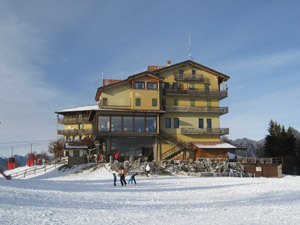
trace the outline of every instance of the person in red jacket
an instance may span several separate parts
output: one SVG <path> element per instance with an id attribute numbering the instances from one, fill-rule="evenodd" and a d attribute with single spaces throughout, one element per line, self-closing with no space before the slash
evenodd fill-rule
<path id="1" fill-rule="evenodd" d="M 115 160 L 119 160 L 119 153 L 117 151 L 115 155 Z"/>

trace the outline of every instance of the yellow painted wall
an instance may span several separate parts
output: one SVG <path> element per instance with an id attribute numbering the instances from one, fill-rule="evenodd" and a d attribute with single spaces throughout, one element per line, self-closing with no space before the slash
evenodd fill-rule
<path id="1" fill-rule="evenodd" d="M 158 90 L 136 89 L 132 89 L 133 109 L 152 110 L 159 110 L 160 108 L 160 97 L 159 92 Z M 136 106 L 136 98 L 140 98 L 141 100 L 141 106 Z M 155 98 L 157 99 L 157 106 L 152 106 L 152 99 Z"/>
<path id="2" fill-rule="evenodd" d="M 161 125 L 160 129 L 168 133 L 176 134 L 180 134 L 181 132 L 181 128 L 198 128 L 198 119 L 204 119 L 204 128 L 207 128 L 206 119 L 212 119 L 212 128 L 220 128 L 220 123 L 219 116 L 218 116 L 214 114 L 210 114 L 190 113 L 167 113 L 160 117 L 160 125 Z M 165 118 L 171 118 L 171 128 L 165 128 Z M 179 128 L 175 129 L 173 128 L 174 126 L 174 118 L 179 118 Z"/>
<path id="3" fill-rule="evenodd" d="M 100 103 L 103 98 L 107 98 L 107 106 L 102 106 L 100 107 L 107 108 L 111 108 L 111 106 L 119 107 L 124 108 L 131 108 L 132 101 L 130 97 L 131 95 L 131 84 L 129 83 L 127 84 L 121 85 L 105 90 L 101 93 L 100 99 Z"/>
<path id="4" fill-rule="evenodd" d="M 179 67 L 169 71 L 164 72 L 159 75 L 164 78 L 164 82 L 169 82 L 171 86 L 176 81 L 179 85 L 180 89 L 188 90 L 188 84 L 190 83 L 194 83 L 195 85 L 195 89 L 202 90 L 204 90 L 204 84 L 209 83 L 210 85 L 210 89 L 213 90 L 218 90 L 218 81 L 217 76 L 202 70 L 196 68 L 192 68 L 188 65 L 184 67 Z M 201 74 L 199 75 L 203 75 L 204 79 L 205 80 L 201 82 L 199 81 L 178 81 L 178 83 L 175 79 L 174 74 L 178 74 L 180 69 L 184 70 L 184 74 L 192 74 L 192 70 L 196 70 L 196 75 Z"/>

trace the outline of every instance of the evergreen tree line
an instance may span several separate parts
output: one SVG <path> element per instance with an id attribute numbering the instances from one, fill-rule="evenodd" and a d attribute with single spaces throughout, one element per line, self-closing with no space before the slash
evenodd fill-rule
<path id="1" fill-rule="evenodd" d="M 272 120 L 269 123 L 268 131 L 269 135 L 266 135 L 264 148 L 263 151 L 263 157 L 283 157 L 283 165 L 282 172 L 285 174 L 300 174 L 300 140 L 295 137 L 293 133 L 293 130 L 290 126 L 286 131 L 285 127 Z"/>

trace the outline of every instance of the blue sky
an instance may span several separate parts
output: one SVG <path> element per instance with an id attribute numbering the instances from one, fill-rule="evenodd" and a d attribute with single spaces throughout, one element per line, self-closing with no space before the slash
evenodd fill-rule
<path id="1" fill-rule="evenodd" d="M 229 114 L 221 116 L 221 127 L 230 128 L 229 138 L 233 139 L 246 137 L 255 140 L 261 140 L 267 133 L 268 122 L 272 119 L 283 125 L 300 129 L 300 121 L 298 117 L 300 109 L 299 87 L 300 77 L 300 2 L 291 0 L 285 1 L 268 0 L 260 1 L 213 0 L 209 1 L 174 0 L 170 1 L 95 1 L 90 0 L 84 1 L 27 1 L 0 1 L 0 122 L 0 156 L 10 156 L 12 146 L 15 154 L 27 154 L 30 150 L 30 143 L 33 143 L 33 151 L 47 151 L 47 140 L 54 140 L 56 136 L 56 110 L 95 103 L 94 98 L 97 87 L 101 85 L 101 72 L 107 78 L 124 79 L 133 74 L 146 70 L 148 65 L 166 65 L 167 60 L 177 63 L 188 59 L 188 33 L 191 33 L 191 44 L 194 61 L 230 76 L 229 85 L 229 97 L 221 102 L 221 106 L 229 106 Z"/>

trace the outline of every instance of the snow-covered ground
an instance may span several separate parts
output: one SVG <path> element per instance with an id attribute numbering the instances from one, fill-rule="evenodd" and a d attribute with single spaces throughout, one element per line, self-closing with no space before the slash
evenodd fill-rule
<path id="1" fill-rule="evenodd" d="M 137 177 L 137 185 L 120 186 L 119 179 L 116 187 L 113 186 L 112 174 L 104 167 L 96 170 L 90 169 L 83 172 L 74 174 L 74 170 L 63 173 L 55 169 L 44 174 L 26 179 L 13 179 L 8 181 L 0 177 L 0 224 L 300 224 L 300 177 L 294 176 L 286 176 L 282 178 L 214 178 L 176 176 L 146 177 Z"/>

